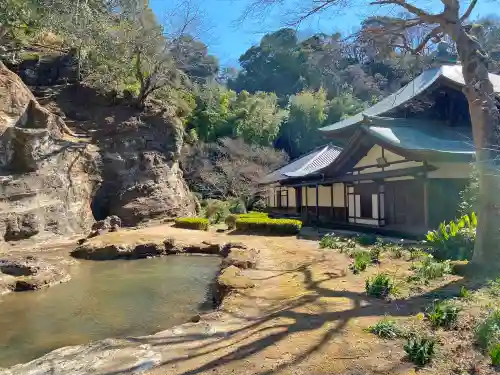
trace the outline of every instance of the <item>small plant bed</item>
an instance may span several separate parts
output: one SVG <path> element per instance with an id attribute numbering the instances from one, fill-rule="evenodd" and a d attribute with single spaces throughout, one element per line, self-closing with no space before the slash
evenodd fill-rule
<path id="1" fill-rule="evenodd" d="M 175 220 L 175 226 L 179 228 L 188 229 L 201 230 L 206 231 L 209 229 L 210 223 L 208 219 L 204 218 L 193 217 L 191 218 L 179 218 Z"/>
<path id="2" fill-rule="evenodd" d="M 426 255 L 421 261 L 421 262 L 411 267 L 415 273 L 409 277 L 409 282 L 417 282 L 428 283 L 432 280 L 442 278 L 446 275 L 449 275 L 453 273 L 453 268 L 449 260 L 443 261 L 438 261 L 434 259 L 432 255 Z"/>
<path id="3" fill-rule="evenodd" d="M 353 238 L 336 236 L 332 234 L 328 234 L 323 236 L 319 243 L 319 247 L 323 249 L 331 249 L 339 251 L 341 253 L 345 253 L 349 254 L 356 248 L 357 244 Z"/>

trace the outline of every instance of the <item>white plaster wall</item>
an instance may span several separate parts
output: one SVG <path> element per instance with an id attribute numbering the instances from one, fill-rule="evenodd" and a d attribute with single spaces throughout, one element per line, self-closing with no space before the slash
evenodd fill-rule
<path id="1" fill-rule="evenodd" d="M 449 163 L 444 162 L 440 163 L 432 163 L 432 166 L 439 168 L 434 171 L 428 173 L 428 178 L 459 179 L 465 179 L 469 178 L 472 171 L 472 164 L 468 163 Z"/>
<path id="2" fill-rule="evenodd" d="M 408 168 L 412 168 L 416 167 L 423 166 L 423 162 L 411 161 L 407 161 L 405 162 L 399 163 L 390 165 L 384 168 L 385 171 L 394 170 L 404 169 Z"/>
<path id="3" fill-rule="evenodd" d="M 316 187 L 307 187 L 307 205 L 310 207 L 316 207 Z"/>
<path id="4" fill-rule="evenodd" d="M 342 183 L 337 183 L 333 184 L 334 191 L 333 200 L 333 206 L 336 207 L 345 207 L 345 197 L 344 184 Z"/>
<path id="5" fill-rule="evenodd" d="M 379 145 L 375 145 L 368 151 L 367 155 L 362 158 L 355 166 L 355 168 L 357 168 L 377 164 L 376 159 L 382 157 L 382 149 Z"/>
<path id="6" fill-rule="evenodd" d="M 318 205 L 322 207 L 331 207 L 332 202 L 331 201 L 331 186 L 322 186 L 320 185 L 318 189 L 318 194 L 319 198 L 318 201 Z"/>
<path id="7" fill-rule="evenodd" d="M 291 207 L 296 207 L 296 197 L 295 188 L 291 187 L 288 187 L 288 196 L 289 202 L 288 206 Z"/>
<path id="8" fill-rule="evenodd" d="M 384 149 L 384 156 L 387 162 L 392 162 L 406 160 L 406 158 L 402 156 L 392 152 L 386 149 Z"/>

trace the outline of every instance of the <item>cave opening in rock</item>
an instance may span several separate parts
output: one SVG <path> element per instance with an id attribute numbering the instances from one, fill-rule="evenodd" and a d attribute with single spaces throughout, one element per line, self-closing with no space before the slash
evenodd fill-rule
<path id="1" fill-rule="evenodd" d="M 102 185 L 97 189 L 92 199 L 91 205 L 91 209 L 93 216 L 96 221 L 103 220 L 110 215 L 110 203 L 109 196 L 106 189 L 105 191 Z"/>

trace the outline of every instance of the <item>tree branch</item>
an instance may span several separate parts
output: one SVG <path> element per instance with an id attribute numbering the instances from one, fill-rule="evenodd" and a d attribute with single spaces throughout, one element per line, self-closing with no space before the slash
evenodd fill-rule
<path id="1" fill-rule="evenodd" d="M 464 14 L 460 17 L 460 21 L 463 21 L 470 17 L 471 14 L 476 5 L 478 0 L 472 0 L 468 8 Z"/>
<path id="2" fill-rule="evenodd" d="M 441 15 L 434 15 L 427 12 L 422 9 L 410 4 L 405 0 L 377 0 L 370 3 L 372 5 L 396 5 L 400 6 L 409 12 L 419 17 L 426 22 L 432 24 L 437 23 L 441 19 Z"/>
<path id="3" fill-rule="evenodd" d="M 418 54 L 427 44 L 430 40 L 434 38 L 438 38 L 440 33 L 442 33 L 442 29 L 441 26 L 437 26 L 437 27 L 427 34 L 417 47 L 413 49 L 410 51 L 414 54 Z"/>

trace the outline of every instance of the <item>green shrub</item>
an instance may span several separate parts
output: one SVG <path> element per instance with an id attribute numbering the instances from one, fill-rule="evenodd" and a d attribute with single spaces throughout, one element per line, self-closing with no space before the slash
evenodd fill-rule
<path id="1" fill-rule="evenodd" d="M 500 344 L 495 344 L 497 345 L 493 345 L 489 351 L 489 355 L 493 366 L 500 366 Z"/>
<path id="2" fill-rule="evenodd" d="M 240 214 L 239 217 L 244 218 L 268 218 L 268 213 L 264 212 L 254 211 L 250 211 L 244 214 Z"/>
<path id="3" fill-rule="evenodd" d="M 371 261 L 374 264 L 378 264 L 380 263 L 380 259 L 381 251 L 382 249 L 376 246 L 375 246 L 370 249 L 369 253 Z"/>
<path id="4" fill-rule="evenodd" d="M 399 327 L 395 321 L 389 319 L 389 318 L 385 317 L 374 325 L 368 328 L 368 332 L 370 332 L 382 338 L 389 339 L 393 339 L 404 336 L 403 330 Z"/>
<path id="5" fill-rule="evenodd" d="M 384 273 L 380 273 L 371 279 L 366 279 L 365 286 L 367 294 L 379 298 L 384 299 L 388 297 L 394 289 L 394 285 L 392 280 L 388 275 Z"/>
<path id="6" fill-rule="evenodd" d="M 428 253 L 426 253 L 423 249 L 416 247 L 410 247 L 408 250 L 410 254 L 410 255 L 409 259 L 412 261 L 420 259 L 424 257 L 427 257 Z"/>
<path id="7" fill-rule="evenodd" d="M 497 345 L 500 344 L 500 310 L 495 310 L 490 313 L 488 317 L 481 322 L 476 328 L 475 335 L 476 341 L 479 347 L 484 350 L 488 350 Z"/>
<path id="8" fill-rule="evenodd" d="M 357 236 L 356 235 L 355 239 L 358 244 L 362 246 L 368 246 L 375 245 L 377 241 L 377 237 L 375 235 L 369 234 L 361 234 Z"/>
<path id="9" fill-rule="evenodd" d="M 192 218 L 179 218 L 175 220 L 175 223 L 176 227 L 187 229 L 208 230 L 209 228 L 209 220 L 205 218 L 200 218 L 194 217 Z"/>
<path id="10" fill-rule="evenodd" d="M 365 271 L 368 266 L 368 265 L 372 263 L 370 253 L 366 251 L 358 251 L 354 254 L 354 258 L 353 262 L 350 267 L 353 273 L 357 274 L 358 273 Z"/>
<path id="11" fill-rule="evenodd" d="M 402 246 L 398 245 L 389 245 L 391 246 L 387 246 L 387 249 L 390 253 L 391 257 L 395 259 L 399 259 L 403 257 L 404 253 L 404 250 Z"/>
<path id="12" fill-rule="evenodd" d="M 427 314 L 429 320 L 434 327 L 443 327 L 447 329 L 451 329 L 456 326 L 460 309 L 459 307 L 449 302 L 438 302 L 440 303 L 435 303 Z"/>
<path id="13" fill-rule="evenodd" d="M 471 291 L 466 288 L 464 287 L 466 286 L 462 286 L 460 287 L 459 298 L 467 299 L 471 299 L 472 295 Z"/>
<path id="14" fill-rule="evenodd" d="M 247 212 L 246 207 L 246 205 L 244 201 L 240 199 L 234 199 L 229 202 L 229 210 L 231 214 L 244 214 Z"/>
<path id="15" fill-rule="evenodd" d="M 223 201 L 212 199 L 205 201 L 204 207 L 205 217 L 213 224 L 217 224 L 223 222 L 228 215 L 230 214 L 229 209 L 229 204 Z"/>
<path id="16" fill-rule="evenodd" d="M 441 262 L 434 260 L 433 256 L 428 255 L 417 265 L 413 267 L 415 271 L 415 275 L 410 277 L 410 281 L 421 281 L 425 282 L 439 278 L 443 277 L 446 274 L 453 274 L 453 268 L 449 260 Z"/>
<path id="17" fill-rule="evenodd" d="M 236 221 L 236 229 L 244 231 L 258 232 L 262 233 L 279 234 L 286 234 L 291 235 L 298 234 L 302 226 L 302 222 L 298 220 L 286 219 L 272 219 L 265 217 L 239 217 Z"/>
<path id="18" fill-rule="evenodd" d="M 477 220 L 476 216 L 473 212 L 471 215 L 465 215 L 458 219 L 450 222 L 447 224 L 444 222 L 439 225 L 438 229 L 428 232 L 426 236 L 426 244 L 430 246 L 430 250 L 435 258 L 443 260 L 449 259 L 454 260 L 469 260 L 472 256 L 476 234 Z"/>
<path id="19" fill-rule="evenodd" d="M 321 248 L 328 248 L 332 249 L 336 248 L 336 245 L 338 241 L 337 237 L 334 237 L 334 236 L 330 234 L 327 234 L 323 236 L 319 242 L 320 249 Z"/>
<path id="20" fill-rule="evenodd" d="M 435 354 L 435 346 L 436 342 L 433 338 L 425 337 L 419 337 L 415 335 L 411 335 L 408 339 L 404 346 L 404 349 L 407 354 L 410 361 L 419 366 L 423 366 L 431 361 Z"/>
<path id="21" fill-rule="evenodd" d="M 229 227 L 227 228 L 231 230 L 235 228 L 236 228 L 236 221 L 240 218 L 244 219 L 249 218 L 268 218 L 268 214 L 263 212 L 250 211 L 250 212 L 243 214 L 231 214 L 226 217 L 225 222 L 225 224 Z"/>
<path id="22" fill-rule="evenodd" d="M 488 283 L 488 292 L 491 296 L 496 297 L 500 297 L 500 277 L 495 280 L 490 280 Z"/>
<path id="23" fill-rule="evenodd" d="M 20 54 L 20 59 L 23 61 L 38 61 L 40 60 L 40 56 L 38 53 L 30 52 L 24 52 Z"/>

